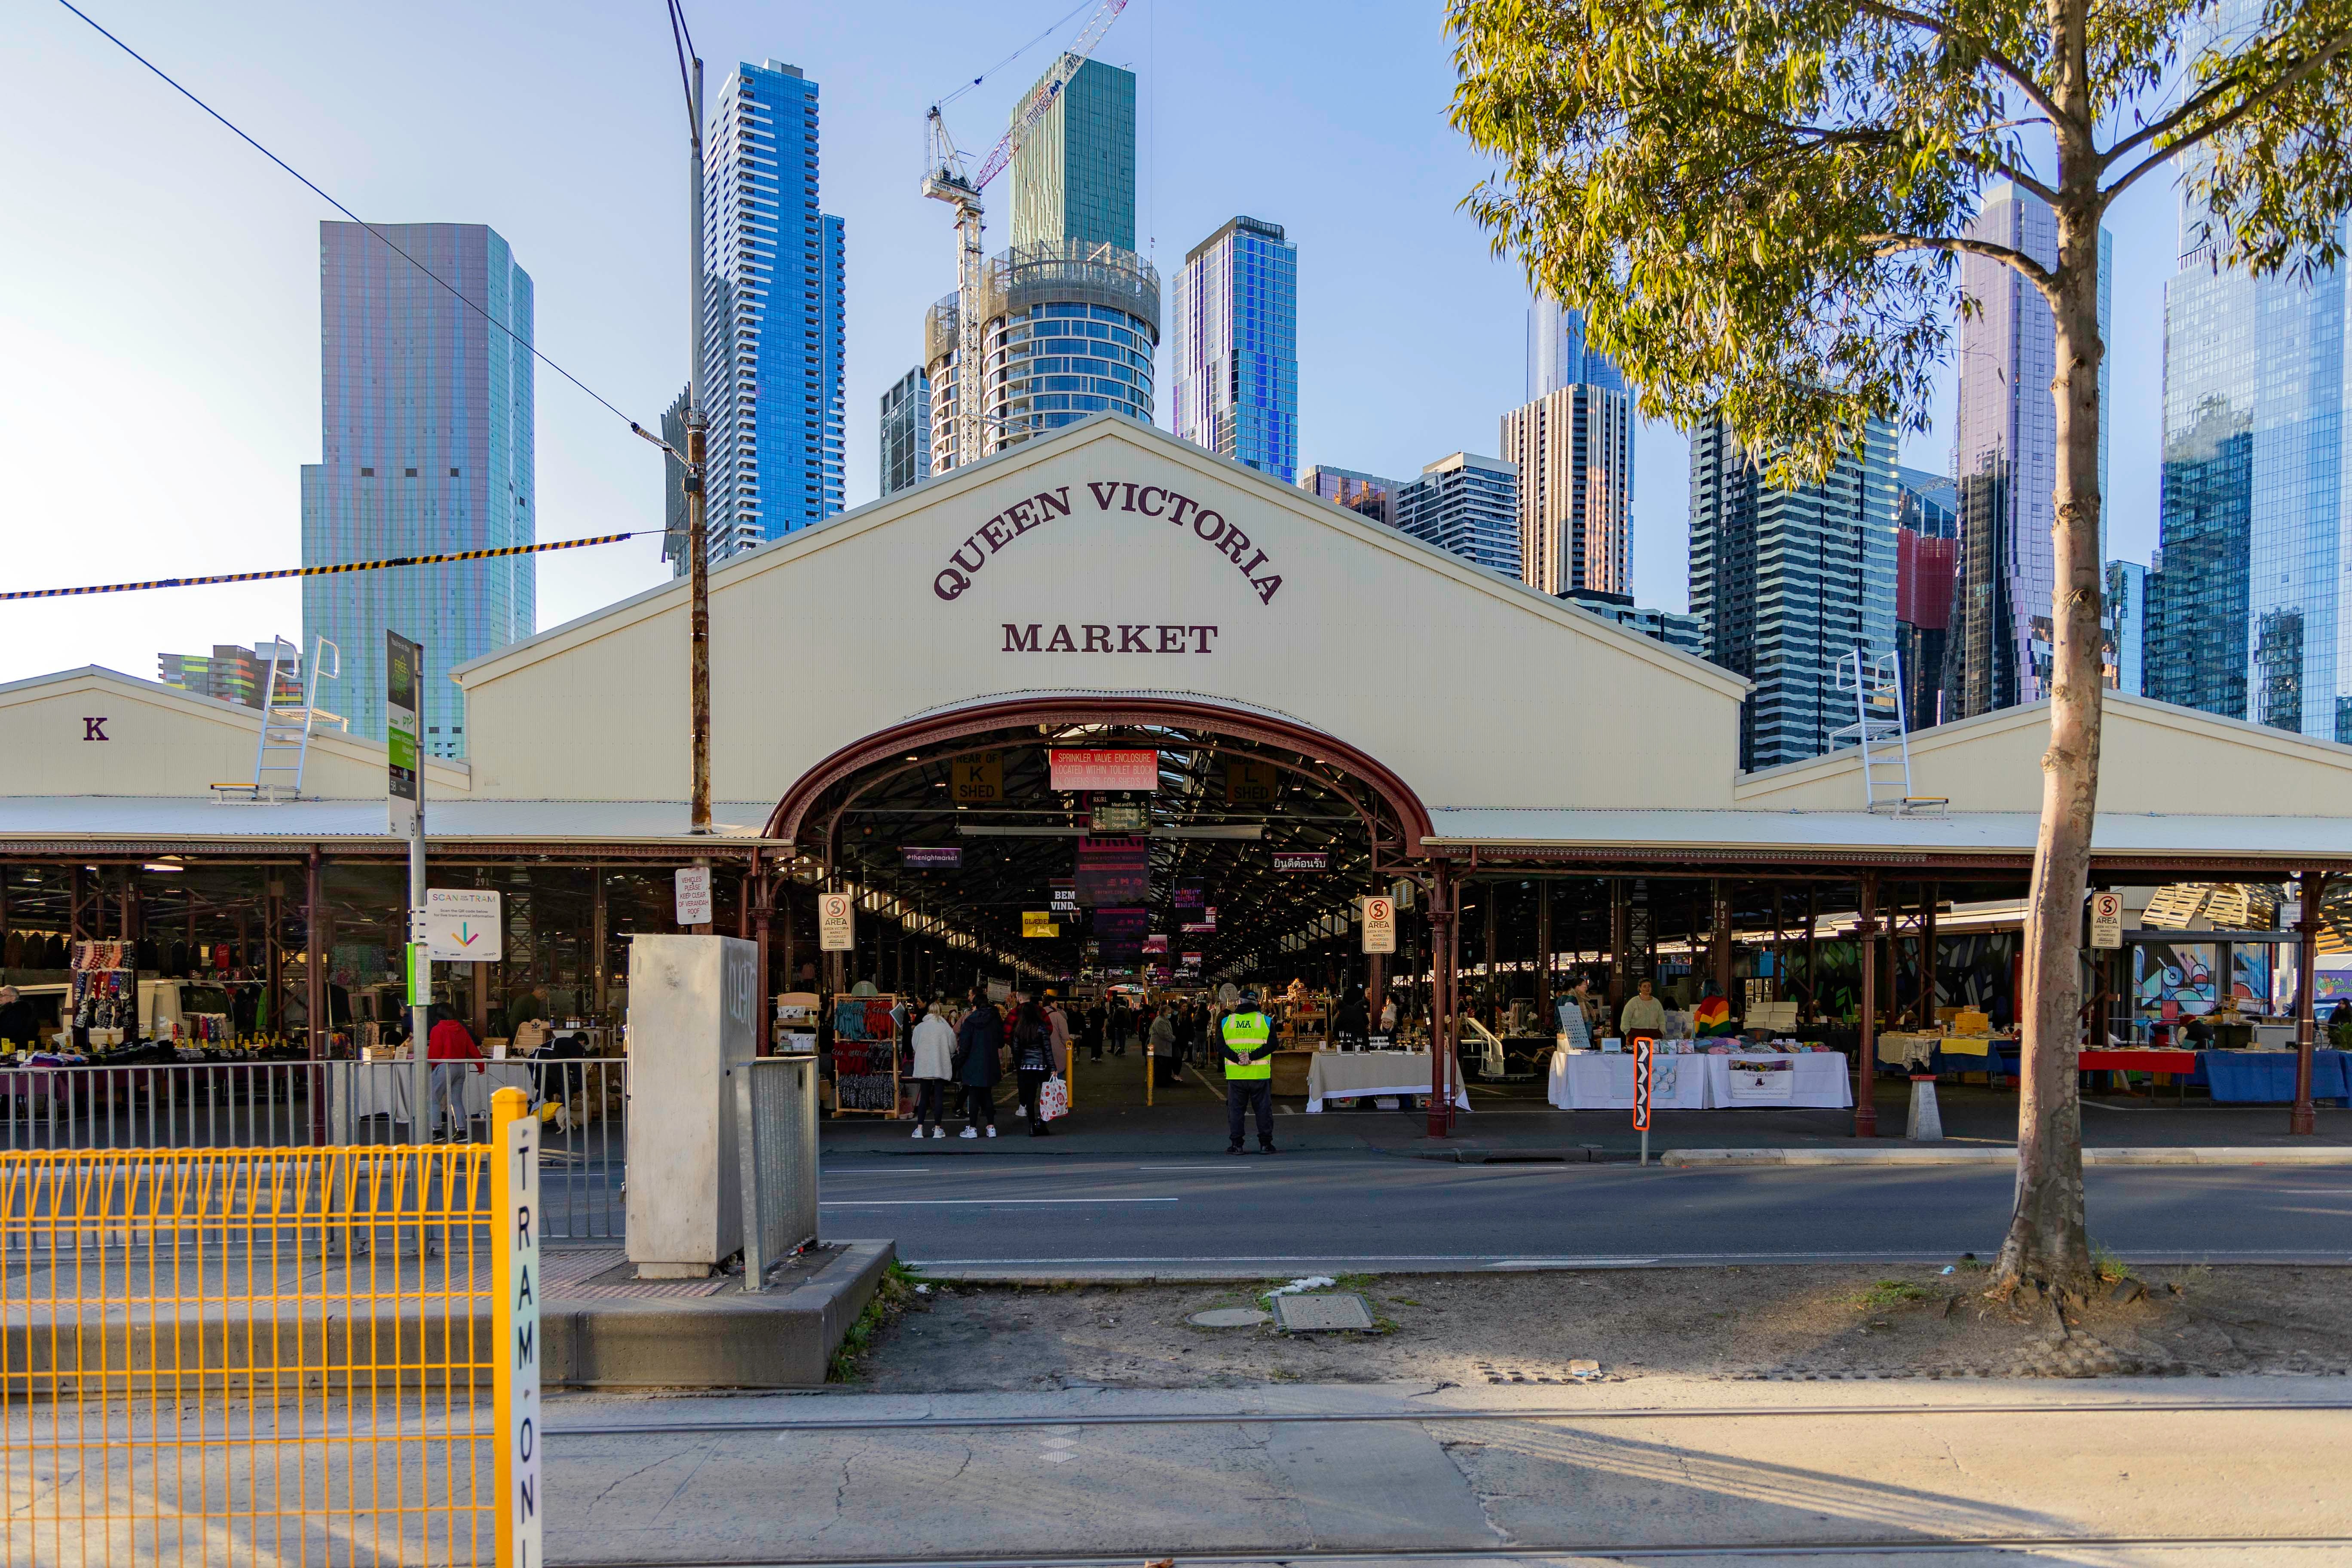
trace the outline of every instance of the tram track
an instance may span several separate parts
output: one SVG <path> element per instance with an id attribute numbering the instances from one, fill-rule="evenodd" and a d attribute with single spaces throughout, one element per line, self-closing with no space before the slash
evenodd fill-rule
<path id="1" fill-rule="evenodd" d="M 1330 1547 L 1165 1552 L 1149 1546 L 1119 1553 L 1018 1552 L 997 1555 L 799 1558 L 776 1556 L 599 1562 L 595 1568 L 1136 1568 L 1155 1559 L 1171 1560 L 1183 1568 L 1286 1563 L 1594 1561 L 1634 1562 L 1745 1559 L 1781 1560 L 1893 1558 L 2088 1552 L 2303 1552 L 2352 1548 L 2352 1534 L 2263 1536 L 1996 1536 L 1937 1539 L 1892 1537 L 1871 1540 L 1632 1543 L 1602 1541 L 1517 1545 L 1481 1543 L 1397 1549 Z"/>
<path id="2" fill-rule="evenodd" d="M 2214 1402 L 2086 1400 L 2054 1403 L 1989 1403 L 1724 1406 L 1550 1407 L 1512 1410 L 1434 1407 L 1423 1410 L 1325 1412 L 1230 1411 L 972 1415 L 718 1419 L 572 1425 L 551 1421 L 544 1429 L 551 1442 L 567 1438 L 869 1431 L 918 1431 L 1239 1425 L 1338 1425 L 1555 1421 L 1607 1422 L 1973 1415 L 2198 1415 L 2352 1411 L 2352 1400 L 2232 1399 Z"/>

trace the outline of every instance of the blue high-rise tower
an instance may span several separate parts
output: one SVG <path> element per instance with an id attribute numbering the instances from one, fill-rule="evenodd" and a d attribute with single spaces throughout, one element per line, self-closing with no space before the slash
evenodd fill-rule
<path id="1" fill-rule="evenodd" d="M 709 286 L 704 310 L 705 401 L 709 432 L 706 525 L 712 564 L 844 510 L 845 422 L 844 227 L 841 219 L 818 210 L 818 88 L 795 67 L 773 61 L 740 64 L 719 92 L 705 138 L 705 239 Z"/>
<path id="2" fill-rule="evenodd" d="M 1297 252 L 1279 226 L 1238 216 L 1192 249 L 1174 280 L 1173 429 L 1179 437 L 1293 483 L 1297 468 Z"/>
<path id="3" fill-rule="evenodd" d="M 305 566 L 530 544 L 535 539 L 533 299 L 531 281 L 495 230 L 471 224 L 362 225 L 330 221 L 321 225 L 322 461 L 301 468 L 301 553 Z M 304 579 L 304 657 L 320 636 L 338 645 L 341 677 L 320 701 L 349 719 L 353 734 L 383 739 L 386 629 L 420 641 L 426 650 L 421 742 L 431 755 L 466 755 L 462 696 L 447 671 L 535 632 L 535 558 L 527 556 Z"/>

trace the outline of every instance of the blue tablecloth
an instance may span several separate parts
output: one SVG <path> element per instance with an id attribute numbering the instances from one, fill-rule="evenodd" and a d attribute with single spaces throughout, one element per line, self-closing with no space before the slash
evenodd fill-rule
<path id="1" fill-rule="evenodd" d="M 2294 1100 L 2296 1057 L 2294 1052 L 2200 1051 L 2197 1078 L 2205 1080 L 2216 1103 L 2290 1103 Z M 2352 1097 L 2352 1076 L 2347 1075 L 2346 1052 L 2329 1049 L 2315 1049 L 2312 1090 L 2315 1100 L 2345 1100 Z"/>

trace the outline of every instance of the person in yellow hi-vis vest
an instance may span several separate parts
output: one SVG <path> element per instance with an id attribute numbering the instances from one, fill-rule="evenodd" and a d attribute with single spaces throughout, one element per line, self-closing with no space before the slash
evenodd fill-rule
<path id="1" fill-rule="evenodd" d="M 1271 1059 L 1273 1047 L 1271 1020 L 1259 1008 L 1259 995 L 1254 988 L 1242 989 L 1235 1010 L 1223 1017 L 1220 1025 L 1221 1054 L 1228 1096 L 1229 1154 L 1242 1155 L 1244 1116 L 1254 1107 L 1261 1153 L 1276 1153 L 1272 1134 Z"/>

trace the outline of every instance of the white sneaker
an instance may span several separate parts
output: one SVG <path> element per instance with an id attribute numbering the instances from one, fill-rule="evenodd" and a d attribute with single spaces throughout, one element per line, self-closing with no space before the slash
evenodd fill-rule
<path id="1" fill-rule="evenodd" d="M 945 1136 L 943 1127 L 935 1124 L 930 1130 L 929 1136 L 934 1139 L 940 1139 Z"/>
<path id="2" fill-rule="evenodd" d="M 974 1139 L 979 1135 L 974 1129 L 968 1126 L 958 1135 L 963 1139 Z"/>
<path id="3" fill-rule="evenodd" d="M 997 1131 L 994 1125 L 991 1124 L 986 1128 L 985 1136 L 991 1139 L 997 1137 Z"/>
<path id="4" fill-rule="evenodd" d="M 912 1132 L 911 1137 L 918 1142 L 925 1137 L 925 1130 L 919 1124 Z"/>

